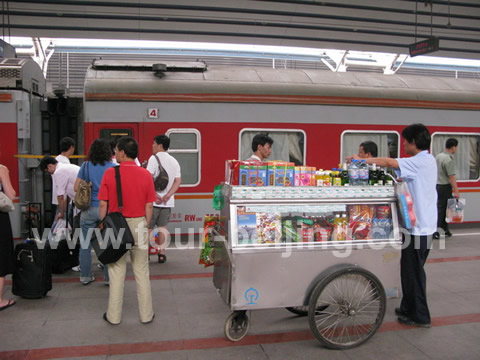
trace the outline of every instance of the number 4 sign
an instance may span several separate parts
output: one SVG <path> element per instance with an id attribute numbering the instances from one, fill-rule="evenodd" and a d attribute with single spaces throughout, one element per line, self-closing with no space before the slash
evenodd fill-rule
<path id="1" fill-rule="evenodd" d="M 149 108 L 148 111 L 148 118 L 155 119 L 159 118 L 158 117 L 158 108 Z"/>

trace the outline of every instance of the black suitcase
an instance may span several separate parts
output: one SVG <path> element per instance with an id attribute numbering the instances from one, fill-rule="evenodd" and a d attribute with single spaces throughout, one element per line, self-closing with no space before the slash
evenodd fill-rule
<path id="1" fill-rule="evenodd" d="M 18 244 L 15 248 L 16 266 L 12 278 L 12 294 L 25 298 L 32 299 L 44 297 L 52 288 L 52 283 L 51 266 L 48 259 L 48 249 L 39 249 L 35 241 L 29 241 L 29 242 Z"/>
<path id="2" fill-rule="evenodd" d="M 57 274 L 61 274 L 68 270 L 72 269 L 71 268 L 79 265 L 79 255 L 80 245 L 78 241 L 74 249 L 69 248 L 67 240 L 63 239 L 57 243 L 53 245 L 49 242 L 47 246 L 50 248 L 48 252 L 49 260 L 51 267 L 53 273 Z"/>

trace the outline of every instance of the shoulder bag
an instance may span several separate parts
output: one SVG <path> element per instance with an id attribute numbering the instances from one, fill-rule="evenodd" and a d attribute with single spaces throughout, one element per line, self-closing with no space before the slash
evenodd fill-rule
<path id="1" fill-rule="evenodd" d="M 159 159 L 155 153 L 154 156 L 158 163 L 159 174 L 157 176 L 154 180 L 154 184 L 155 188 L 156 191 L 160 191 L 164 190 L 167 186 L 169 181 L 169 178 L 168 174 L 162 165 Z"/>
<path id="2" fill-rule="evenodd" d="M 83 211 L 87 210 L 91 204 L 91 193 L 92 183 L 91 181 L 87 181 L 80 179 L 78 190 L 75 194 L 74 202 L 76 207 L 80 210 Z M 85 166 L 87 173 L 87 180 L 89 180 L 89 176 L 88 171 L 89 166 L 88 161 Z"/>
<path id="3" fill-rule="evenodd" d="M 5 212 L 10 212 L 14 210 L 14 208 L 13 201 L 2 191 L 0 191 L 0 211 Z"/>
<path id="4" fill-rule="evenodd" d="M 123 208 L 122 191 L 121 187 L 120 172 L 119 166 L 114 167 L 115 172 L 119 212 L 112 212 L 108 213 L 95 230 L 91 242 L 98 259 L 102 264 L 109 264 L 117 261 L 128 251 L 134 246 L 135 242 L 133 236 L 126 220 L 121 212 Z"/>

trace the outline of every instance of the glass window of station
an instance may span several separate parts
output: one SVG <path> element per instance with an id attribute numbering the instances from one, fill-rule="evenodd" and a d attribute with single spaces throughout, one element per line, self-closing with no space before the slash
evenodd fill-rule
<path id="1" fill-rule="evenodd" d="M 239 152 L 241 161 L 249 158 L 252 154 L 252 140 L 255 135 L 260 134 L 265 134 L 272 138 L 274 142 L 271 155 L 268 158 L 278 160 L 295 163 L 296 166 L 305 165 L 305 150 L 306 136 L 304 131 L 300 130 L 272 129 L 243 129 L 240 133 L 240 148 Z"/>
<path id="2" fill-rule="evenodd" d="M 449 133 L 437 132 L 432 135 L 431 152 L 434 157 L 445 150 L 446 141 L 451 138 L 457 139 L 458 143 L 457 151 L 454 155 L 456 166 L 456 179 L 462 181 L 478 181 L 480 177 L 480 134 L 456 133 Z"/>
<path id="3" fill-rule="evenodd" d="M 170 139 L 170 145 L 168 153 L 176 159 L 179 163 L 181 170 L 182 183 L 181 186 L 195 186 L 199 184 L 200 180 L 200 155 L 201 143 L 200 132 L 195 129 L 170 129 L 166 134 Z"/>
<path id="4" fill-rule="evenodd" d="M 377 144 L 378 150 L 378 157 L 385 157 L 398 158 L 399 154 L 399 142 L 400 136 L 398 132 L 392 131 L 361 131 L 347 130 L 342 133 L 341 146 L 341 157 L 340 162 L 344 162 L 346 157 L 354 154 L 358 154 L 360 144 L 366 141 L 372 141 Z"/>

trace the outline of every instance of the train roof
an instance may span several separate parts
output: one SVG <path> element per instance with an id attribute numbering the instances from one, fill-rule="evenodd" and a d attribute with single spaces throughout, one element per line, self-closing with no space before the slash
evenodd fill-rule
<path id="1" fill-rule="evenodd" d="M 88 68 L 85 80 L 85 100 L 146 100 L 144 95 L 155 94 L 174 95 L 187 94 L 191 95 L 214 94 L 257 95 L 262 96 L 262 102 L 269 102 L 267 95 L 272 95 L 272 102 L 278 102 L 278 98 L 292 96 L 311 97 L 312 103 L 318 98 L 333 98 L 396 99 L 431 102 L 468 103 L 480 105 L 480 79 L 462 79 L 418 76 L 412 75 L 388 75 L 373 73 L 347 72 L 333 72 L 322 70 L 298 69 L 280 69 L 222 66 L 207 66 L 201 62 L 176 62 L 155 64 L 138 61 L 107 61 L 97 60 Z M 170 97 L 166 96 L 155 100 L 168 101 Z M 191 96 L 183 101 L 194 101 Z M 182 101 L 180 96 L 173 101 Z"/>

